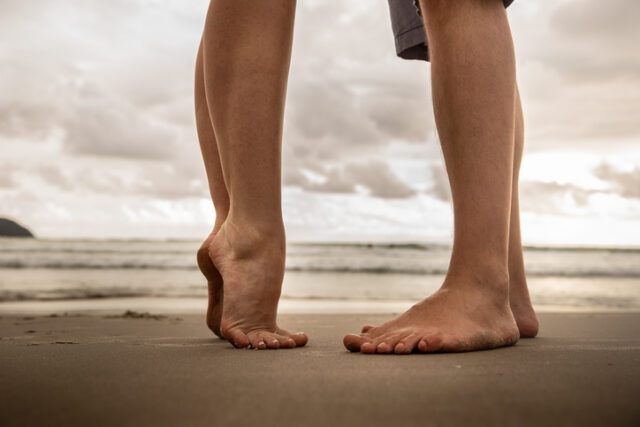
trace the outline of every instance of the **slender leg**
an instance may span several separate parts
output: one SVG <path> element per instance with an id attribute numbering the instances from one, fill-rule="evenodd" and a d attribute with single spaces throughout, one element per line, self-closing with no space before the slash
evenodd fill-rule
<path id="1" fill-rule="evenodd" d="M 202 41 L 199 47 L 196 61 L 194 93 L 196 121 L 198 137 L 206 171 L 211 198 L 213 202 L 216 215 L 212 232 L 208 235 L 197 252 L 197 259 L 199 267 L 208 282 L 208 306 L 206 320 L 209 327 L 217 336 L 221 337 L 220 326 L 222 312 L 223 292 L 222 278 L 209 256 L 209 245 L 224 222 L 228 214 L 229 208 L 229 196 L 225 185 L 214 131 L 211 121 L 205 92 Z"/>
<path id="2" fill-rule="evenodd" d="M 516 91 L 516 107 L 514 159 L 511 204 L 509 240 L 509 290 L 510 306 L 518 327 L 521 337 L 530 338 L 537 336 L 539 323 L 530 298 L 525 272 L 524 262 L 522 249 L 519 210 L 519 194 L 518 190 L 519 172 L 523 154 L 524 142 L 524 121 L 519 92 Z M 363 333 L 371 330 L 374 326 L 367 325 L 362 328 Z"/>
<path id="3" fill-rule="evenodd" d="M 203 64 L 206 98 L 220 157 L 224 180 L 229 197 L 229 210 L 225 221 L 209 244 L 209 255 L 224 281 L 224 301 L 220 324 L 221 335 L 237 347 L 272 348 L 287 348 L 304 345 L 308 339 L 303 333 L 291 334 L 276 325 L 277 307 L 284 273 L 285 237 L 281 207 L 281 144 L 285 98 L 291 52 L 295 7 L 295 0 L 236 0 L 230 1 L 212 0 L 207 15 L 203 40 Z"/>
<path id="4" fill-rule="evenodd" d="M 519 205 L 519 194 L 518 190 L 519 174 L 523 154 L 524 142 L 524 122 L 519 92 L 516 91 L 516 102 L 515 141 L 511 207 L 509 241 L 509 271 L 510 285 L 509 290 L 510 306 L 518 326 L 521 337 L 535 337 L 538 332 L 538 320 L 530 299 L 525 273 L 521 239 Z"/>
<path id="5" fill-rule="evenodd" d="M 421 4 L 430 43 L 432 68 L 432 88 L 435 116 L 452 192 L 454 217 L 454 241 L 449 269 L 441 289 L 394 320 L 360 335 L 347 335 L 343 341 L 348 349 L 368 353 L 456 351 L 469 351 L 512 345 L 518 340 L 519 333 L 509 306 L 509 276 L 508 263 L 512 181 L 513 175 L 516 86 L 514 50 L 506 14 L 501 0 L 423 0 Z"/>

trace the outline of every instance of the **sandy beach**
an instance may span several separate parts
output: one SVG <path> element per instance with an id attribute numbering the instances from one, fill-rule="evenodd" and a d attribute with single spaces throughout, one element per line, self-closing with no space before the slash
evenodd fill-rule
<path id="1" fill-rule="evenodd" d="M 345 352 L 340 341 L 344 333 L 355 331 L 362 323 L 379 323 L 391 315 L 281 315 L 281 324 L 293 330 L 305 330 L 312 338 L 307 348 L 276 351 L 235 350 L 209 333 L 200 315 L 92 315 L 4 316 L 0 319 L 0 424 L 4 426 L 23 425 L 335 425 L 366 426 L 389 425 L 640 425 L 640 361 L 640 313 L 542 313 L 540 337 L 521 341 L 513 348 L 451 355 L 367 356 Z"/>

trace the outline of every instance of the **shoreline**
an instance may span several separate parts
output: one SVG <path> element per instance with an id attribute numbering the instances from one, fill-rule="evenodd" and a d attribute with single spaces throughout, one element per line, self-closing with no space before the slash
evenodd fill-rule
<path id="1" fill-rule="evenodd" d="M 128 297 L 126 298 L 103 298 L 66 300 L 18 301 L 0 302 L 0 316 L 43 315 L 58 313 L 82 314 L 87 315 L 118 314 L 128 310 L 143 312 L 156 312 L 175 315 L 194 315 L 206 313 L 207 298 L 177 297 Z M 292 298 L 282 297 L 278 309 L 279 314 L 294 315 L 315 314 L 319 315 L 332 314 L 336 315 L 363 314 L 379 315 L 403 313 L 417 301 L 409 300 L 360 300 L 356 299 Z M 628 308 L 558 305 L 533 304 L 537 313 L 596 313 L 627 314 L 640 313 L 640 308 L 632 307 Z"/>
<path id="2" fill-rule="evenodd" d="M 309 346 L 300 349 L 267 351 L 238 350 L 209 333 L 201 315 L 174 315 L 158 312 L 148 316 L 80 314 L 49 316 L 0 316 L 0 425 L 214 425 L 303 425 L 308 426 L 457 425 L 570 425 L 635 426 L 640 422 L 640 411 L 636 398 L 640 393 L 640 313 L 540 313 L 541 329 L 538 339 L 522 339 L 514 347 L 470 353 L 396 356 L 351 354 L 342 347 L 342 335 L 357 331 L 363 323 L 376 324 L 389 319 L 390 315 L 285 314 L 279 317 L 282 327 L 309 333 Z"/>

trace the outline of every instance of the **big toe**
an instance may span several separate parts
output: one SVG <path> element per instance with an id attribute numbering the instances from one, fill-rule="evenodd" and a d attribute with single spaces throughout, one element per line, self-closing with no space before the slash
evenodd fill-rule
<path id="1" fill-rule="evenodd" d="M 446 343 L 442 335 L 438 334 L 432 334 L 423 336 L 418 343 L 417 347 L 420 352 L 425 353 L 432 353 L 440 351 Z M 451 351 L 454 351 L 452 347 Z"/>
<path id="2" fill-rule="evenodd" d="M 248 336 L 243 332 L 237 329 L 235 330 L 223 331 L 223 335 L 225 339 L 227 339 L 230 343 L 236 347 L 242 348 L 246 348 L 250 346 L 251 342 Z"/>
<path id="3" fill-rule="evenodd" d="M 344 337 L 343 342 L 344 346 L 350 351 L 355 352 L 360 352 L 362 344 L 368 340 L 364 337 L 359 335 L 349 334 Z"/>
<path id="4" fill-rule="evenodd" d="M 285 336 L 291 339 L 292 339 L 295 344 L 295 347 L 300 347 L 305 346 L 308 342 L 308 336 L 303 332 L 291 333 L 285 330 L 279 328 L 278 333 L 279 334 Z"/>

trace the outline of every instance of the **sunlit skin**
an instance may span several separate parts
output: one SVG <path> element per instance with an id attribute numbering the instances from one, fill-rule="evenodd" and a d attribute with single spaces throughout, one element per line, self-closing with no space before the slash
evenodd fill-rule
<path id="1" fill-rule="evenodd" d="M 441 289 L 396 318 L 378 327 L 363 327 L 363 334 L 344 336 L 344 344 L 349 350 L 367 353 L 455 352 L 488 349 L 515 344 L 520 336 L 534 337 L 538 330 L 538 322 L 530 301 L 524 270 L 520 233 L 518 199 L 518 177 L 524 142 L 523 118 L 515 76 L 515 62 L 512 38 L 505 10 L 500 0 L 460 0 L 455 2 L 423 0 L 421 5 L 430 45 L 433 102 L 436 121 L 452 193 L 454 216 L 454 241 L 450 265 Z"/>
<path id="2" fill-rule="evenodd" d="M 197 60 L 195 78 L 195 100 L 198 134 L 216 215 L 213 230 L 203 243 L 197 255 L 199 267 L 209 282 L 209 303 L 206 323 L 214 333 L 240 348 L 272 349 L 304 346 L 309 338 L 303 333 L 291 333 L 278 327 L 276 317 L 284 271 L 285 249 L 285 235 L 281 207 L 281 145 L 285 97 L 290 59 L 296 1 L 272 0 L 246 0 L 214 1 L 210 3 Z"/>
<path id="3" fill-rule="evenodd" d="M 396 353 L 481 350 L 515 344 L 520 336 L 536 336 L 538 325 L 529 297 L 522 258 L 517 185 L 524 138 L 522 114 L 516 81 L 513 46 L 505 10 L 500 0 L 461 0 L 454 2 L 423 0 L 422 7 L 430 43 L 434 111 L 452 192 L 454 212 L 454 243 L 449 269 L 441 289 L 397 318 L 378 327 L 364 327 L 360 335 L 347 335 L 343 341 L 348 350 L 366 353 Z M 277 327 L 276 314 L 284 270 L 285 239 L 281 208 L 281 136 L 295 7 L 295 1 L 273 0 L 212 1 L 210 5 L 196 65 L 195 103 L 199 138 L 216 215 L 215 226 L 198 251 L 198 263 L 209 284 L 209 307 L 206 320 L 212 331 L 237 347 L 270 348 L 290 348 L 306 344 L 305 334 L 292 334 Z"/>

